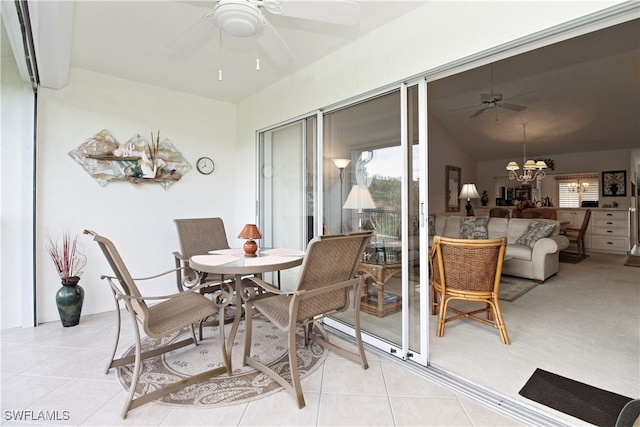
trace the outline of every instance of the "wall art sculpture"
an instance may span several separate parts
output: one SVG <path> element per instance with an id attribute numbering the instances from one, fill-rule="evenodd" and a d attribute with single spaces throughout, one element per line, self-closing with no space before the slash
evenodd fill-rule
<path id="1" fill-rule="evenodd" d="M 158 183 L 166 190 L 179 180 L 192 168 L 188 162 L 168 139 L 160 139 L 160 131 L 155 136 L 151 132 L 151 142 L 147 142 L 140 134 L 135 135 L 123 144 L 119 144 L 116 139 L 105 129 L 88 139 L 68 154 L 84 168 L 86 172 L 94 178 L 99 185 L 104 186 L 110 182 L 119 181 L 130 182 L 136 186 L 145 183 Z"/>

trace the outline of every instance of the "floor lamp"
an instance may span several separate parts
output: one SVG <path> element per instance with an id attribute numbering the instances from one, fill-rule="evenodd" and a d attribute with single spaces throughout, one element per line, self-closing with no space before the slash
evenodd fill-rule
<path id="1" fill-rule="evenodd" d="M 343 188 L 344 170 L 352 160 L 348 159 L 343 159 L 337 158 L 332 160 L 336 167 L 339 168 L 340 174 L 340 202 L 342 205 L 343 199 Z M 340 232 L 343 233 L 343 227 L 342 208 L 340 211 Z"/>
<path id="2" fill-rule="evenodd" d="M 351 190 L 343 207 L 345 209 L 356 209 L 359 217 L 359 221 L 358 226 L 360 232 L 363 228 L 363 209 L 375 209 L 376 207 L 368 187 L 358 185 L 354 185 Z"/>

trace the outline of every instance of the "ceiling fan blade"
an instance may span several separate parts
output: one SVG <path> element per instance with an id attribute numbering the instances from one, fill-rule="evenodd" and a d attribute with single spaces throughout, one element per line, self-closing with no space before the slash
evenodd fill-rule
<path id="1" fill-rule="evenodd" d="M 293 1 L 281 0 L 280 7 L 282 16 L 285 16 L 348 26 L 353 26 L 357 24 L 360 18 L 360 6 L 357 2 L 348 0 L 318 1 Z"/>
<path id="2" fill-rule="evenodd" d="M 285 67 L 294 61 L 294 55 L 272 25 L 266 20 L 263 34 L 257 39 L 258 45 L 262 48 L 273 63 L 279 67 Z"/>
<path id="3" fill-rule="evenodd" d="M 195 44 L 200 39 L 216 26 L 214 25 L 212 20 L 208 18 L 209 11 L 188 26 L 172 40 L 167 44 L 167 48 L 174 51 L 179 51 L 184 50 Z"/>
<path id="4" fill-rule="evenodd" d="M 518 111 L 519 112 L 524 110 L 528 107 L 522 105 L 507 103 L 503 102 L 498 104 L 499 107 L 514 111 Z"/>
<path id="5" fill-rule="evenodd" d="M 475 108 L 483 106 L 484 105 L 480 103 L 480 104 L 477 103 L 475 104 L 468 105 L 457 107 L 447 109 L 447 111 L 451 111 L 470 108 Z"/>
<path id="6" fill-rule="evenodd" d="M 474 118 L 478 116 L 489 108 L 488 106 L 477 111 L 468 118 Z"/>

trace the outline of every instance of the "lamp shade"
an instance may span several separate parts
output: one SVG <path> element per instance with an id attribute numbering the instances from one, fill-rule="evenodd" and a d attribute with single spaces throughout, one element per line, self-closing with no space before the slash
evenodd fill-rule
<path id="1" fill-rule="evenodd" d="M 376 207 L 370 192 L 368 188 L 363 186 L 358 185 L 354 185 L 351 190 L 343 206 L 344 209 L 356 209 L 360 210 L 365 209 L 375 209 Z"/>
<path id="2" fill-rule="evenodd" d="M 474 183 L 468 183 L 463 185 L 462 189 L 459 196 L 459 199 L 465 199 L 480 198 L 480 196 Z"/>
<path id="3" fill-rule="evenodd" d="M 259 239 L 263 237 L 261 233 L 257 227 L 256 224 L 246 224 L 238 236 L 238 238 L 247 239 Z"/>
<path id="4" fill-rule="evenodd" d="M 340 169 L 344 169 L 351 161 L 350 159 L 346 159 L 336 158 L 337 159 L 332 159 L 332 160 L 336 167 Z"/>

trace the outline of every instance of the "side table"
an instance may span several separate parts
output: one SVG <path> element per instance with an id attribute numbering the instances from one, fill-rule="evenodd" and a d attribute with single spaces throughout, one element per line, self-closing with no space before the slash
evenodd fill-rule
<path id="1" fill-rule="evenodd" d="M 400 311 L 402 308 L 402 300 L 400 296 L 384 292 L 384 287 L 387 281 L 402 269 L 402 263 L 392 263 L 380 264 L 361 262 L 358 271 L 370 275 L 365 281 L 364 292 L 361 301 L 361 311 L 381 317 Z M 370 281 L 373 281 L 377 286 L 377 294 L 370 293 Z"/>

